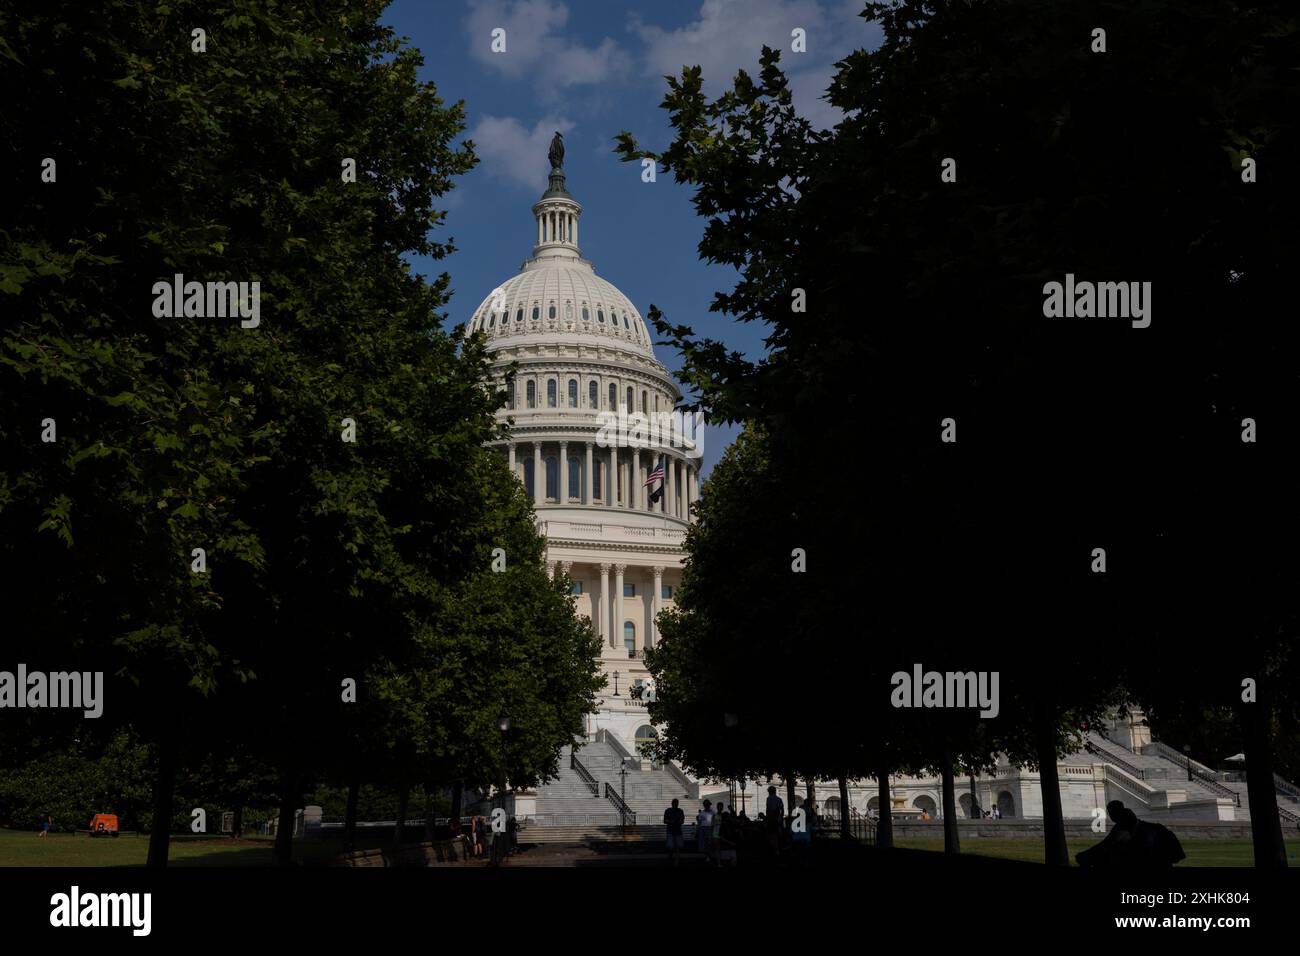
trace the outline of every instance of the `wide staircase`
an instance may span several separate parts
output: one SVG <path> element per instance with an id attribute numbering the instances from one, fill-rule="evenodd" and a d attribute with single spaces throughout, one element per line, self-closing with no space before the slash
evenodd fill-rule
<path id="1" fill-rule="evenodd" d="M 1151 741 L 1138 753 L 1099 733 L 1088 733 L 1085 746 L 1089 754 L 1115 766 L 1156 790 L 1182 789 L 1186 791 L 1188 800 L 1216 799 L 1232 799 L 1235 805 L 1234 815 L 1238 821 L 1248 822 L 1250 818 L 1245 782 L 1240 775 L 1218 772 L 1182 754 L 1160 741 Z M 1300 824 L 1300 789 L 1275 775 L 1275 791 L 1283 824 Z"/>
<path id="2" fill-rule="evenodd" d="M 654 769 L 647 760 L 634 760 L 622 779 L 619 770 L 624 759 L 631 758 L 613 741 L 599 739 L 562 751 L 558 778 L 537 788 L 536 814 L 525 820 L 520 840 L 527 843 L 558 843 L 610 839 L 663 839 L 663 813 L 675 797 L 686 816 L 688 832 L 702 802 L 689 796 L 685 785 L 667 769 Z"/>

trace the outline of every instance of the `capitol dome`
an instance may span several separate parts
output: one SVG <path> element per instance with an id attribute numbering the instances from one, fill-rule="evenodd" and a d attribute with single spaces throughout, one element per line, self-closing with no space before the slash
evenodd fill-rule
<path id="1" fill-rule="evenodd" d="M 591 262 L 581 257 L 577 240 L 581 205 L 567 192 L 563 171 L 552 171 L 550 188 L 532 208 L 536 224 L 536 240 L 531 257 L 522 264 L 520 272 L 491 291 L 473 313 L 467 331 L 485 333 L 490 351 L 506 345 L 555 340 L 558 332 L 568 342 L 611 346 L 655 360 L 649 332 L 638 310 L 617 287 L 597 275 Z"/>
<path id="2" fill-rule="evenodd" d="M 493 380 L 507 398 L 497 417 L 509 435 L 491 442 L 533 502 L 538 528 L 546 540 L 546 563 L 551 575 L 567 575 L 578 612 L 588 616 L 602 640 L 601 664 L 608 688 L 587 723 L 587 735 L 611 734 L 629 754 L 654 731 L 637 688 L 651 678 L 642 655 L 658 641 L 657 620 L 680 584 L 686 533 L 698 495 L 703 435 L 676 408 L 682 395 L 665 367 L 656 359 L 650 335 L 639 311 L 579 253 L 578 228 L 582 207 L 566 189 L 561 136 L 551 145 L 549 187 L 532 207 L 534 232 L 531 254 L 518 273 L 490 291 L 466 323 L 466 334 L 486 336 Z M 544 794 L 537 804 L 538 814 L 546 814 Z"/>

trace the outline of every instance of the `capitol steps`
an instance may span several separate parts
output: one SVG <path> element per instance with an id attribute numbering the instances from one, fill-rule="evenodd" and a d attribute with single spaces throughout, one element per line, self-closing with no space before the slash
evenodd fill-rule
<path id="1" fill-rule="evenodd" d="M 606 783 L 616 793 L 624 793 L 627 806 L 635 813 L 638 832 L 646 826 L 663 830 L 663 815 L 673 799 L 677 798 L 689 827 L 700 807 L 702 801 L 689 797 L 682 783 L 667 770 L 649 768 L 629 769 L 624 777 L 620 773 L 621 756 L 610 744 L 596 740 L 577 748 L 577 758 L 597 783 L 598 795 L 593 796 L 590 787 L 570 764 L 571 747 L 562 750 L 558 778 L 538 788 L 535 816 L 528 823 L 534 836 L 544 830 L 553 830 L 562 835 L 555 842 L 567 842 L 577 830 L 595 836 L 604 833 L 609 826 L 618 827 L 622 821 L 615 805 L 604 796 Z"/>

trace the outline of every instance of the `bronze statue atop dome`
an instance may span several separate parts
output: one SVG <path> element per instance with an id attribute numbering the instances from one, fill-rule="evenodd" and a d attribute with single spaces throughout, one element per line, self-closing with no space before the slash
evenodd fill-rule
<path id="1" fill-rule="evenodd" d="M 548 156 L 552 169 L 562 169 L 565 151 L 561 132 L 556 131 L 549 148 Z"/>

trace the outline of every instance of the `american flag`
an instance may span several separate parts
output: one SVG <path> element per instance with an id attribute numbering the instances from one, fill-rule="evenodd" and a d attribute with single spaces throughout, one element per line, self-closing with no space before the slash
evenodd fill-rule
<path id="1" fill-rule="evenodd" d="M 650 473 L 647 479 L 644 483 L 645 486 L 649 486 L 655 481 L 664 479 L 665 470 L 663 457 L 656 466 Z"/>

